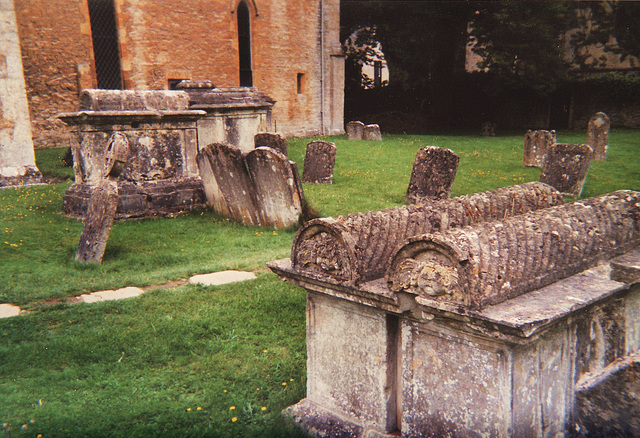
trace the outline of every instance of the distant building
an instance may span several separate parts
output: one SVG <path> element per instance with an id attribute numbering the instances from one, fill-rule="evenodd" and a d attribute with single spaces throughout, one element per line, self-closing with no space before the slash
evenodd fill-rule
<path id="1" fill-rule="evenodd" d="M 169 89 L 183 79 L 209 80 L 219 87 L 256 87 L 276 101 L 273 111 L 274 128 L 286 136 L 343 133 L 344 81 L 344 58 L 339 40 L 339 0 L 34 0 L 14 0 L 35 147 L 65 145 L 69 130 L 55 117 L 59 112 L 77 110 L 79 90 L 87 88 Z"/>

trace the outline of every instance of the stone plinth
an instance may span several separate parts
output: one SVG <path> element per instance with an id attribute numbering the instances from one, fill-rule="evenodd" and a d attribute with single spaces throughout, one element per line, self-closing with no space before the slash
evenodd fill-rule
<path id="1" fill-rule="evenodd" d="M 225 143 L 247 152 L 254 148 L 254 137 L 257 133 L 272 131 L 272 108 L 276 101 L 255 88 L 242 87 L 216 88 L 205 82 L 183 81 L 176 87 L 188 93 L 190 102 L 188 107 L 193 110 L 202 110 L 206 111 L 206 117 L 200 118 L 197 123 L 198 135 L 198 143 L 202 147 L 214 143 Z M 273 146 L 270 144 L 260 144 L 259 146 Z"/>
<path id="2" fill-rule="evenodd" d="M 0 187 L 19 185 L 37 184 L 42 182 L 42 175 L 36 166 L 23 69 L 14 5 L 11 0 L 0 0 L 0 57 Z"/>
<path id="3" fill-rule="evenodd" d="M 614 432 L 632 437 L 640 433 L 637 421 L 629 421 L 625 413 L 638 411 L 633 401 L 640 343 L 640 284 L 611 280 L 612 264 L 627 273 L 638 269 L 640 252 L 621 247 L 626 253 L 619 257 L 605 249 L 595 264 L 585 261 L 584 270 L 563 270 L 576 260 L 568 254 L 550 264 L 548 256 L 556 232 L 561 238 L 563 251 L 576 244 L 564 232 L 565 224 L 539 223 L 546 236 L 541 239 L 521 239 L 511 255 L 531 267 L 565 272 L 551 283 L 497 303 L 475 308 L 459 303 L 442 304 L 427 293 L 415 294 L 403 289 L 394 290 L 383 277 L 355 284 L 292 264 L 290 258 L 273 262 L 268 266 L 283 279 L 307 289 L 307 397 L 286 411 L 313 436 L 392 437 L 488 436 L 565 436 L 578 432 L 583 435 Z M 601 203 L 628 203 L 618 237 L 639 233 L 638 192 L 623 192 L 584 206 L 588 210 Z M 607 231 L 601 219 L 593 221 L 591 229 L 576 229 L 576 234 L 586 234 L 585 241 L 593 238 L 591 250 L 596 251 Z M 449 263 L 438 256 L 423 259 L 433 265 L 420 273 L 440 273 L 432 266 Z M 500 254 L 499 245 L 472 244 L 475 251 Z M 481 266 L 474 275 L 482 279 L 488 272 Z M 451 235 L 473 229 L 467 227 L 451 231 Z M 398 262 L 392 259 L 389 272 L 394 272 Z M 605 393 L 622 394 L 618 397 L 607 397 Z"/>
<path id="4" fill-rule="evenodd" d="M 118 209 L 115 218 L 121 218 L 169 214 L 204 207 L 205 198 L 195 158 L 198 151 L 196 124 L 198 119 L 206 115 L 204 111 L 188 109 L 189 96 L 183 91 L 84 90 L 80 97 L 80 108 L 79 112 L 59 114 L 59 118 L 73 127 L 77 141 L 73 146 L 75 182 L 64 196 L 64 212 L 72 216 L 81 217 L 85 213 L 90 190 L 104 178 L 104 164 L 109 144 L 115 134 L 129 143 L 130 157 L 126 162 L 118 179 Z"/>

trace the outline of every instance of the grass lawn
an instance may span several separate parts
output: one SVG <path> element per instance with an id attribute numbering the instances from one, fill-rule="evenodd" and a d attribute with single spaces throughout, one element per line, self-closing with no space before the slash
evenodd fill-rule
<path id="1" fill-rule="evenodd" d="M 305 291 L 280 281 L 264 267 L 267 261 L 288 257 L 295 230 L 279 231 L 243 226 L 204 210 L 172 218 L 159 218 L 118 222 L 113 226 L 102 266 L 84 266 L 73 261 L 82 223 L 62 215 L 62 197 L 73 177 L 72 169 L 61 167 L 60 160 L 67 149 L 36 150 L 38 168 L 44 173 L 65 181 L 50 185 L 0 190 L 0 303 L 13 303 L 32 312 L 18 317 L 0 320 L 0 424 L 14 436 L 224 436 L 299 436 L 279 415 L 280 411 L 305 396 Z M 349 142 L 344 136 L 328 137 L 338 146 L 334 185 L 304 185 L 307 201 L 325 217 L 402 205 L 416 151 L 426 144 L 450 148 L 461 157 L 452 196 L 537 180 L 541 170 L 523 167 L 523 133 L 489 138 L 465 135 L 405 136 L 385 134 L 383 142 Z M 608 162 L 593 162 L 583 192 L 583 198 L 620 189 L 640 190 L 640 130 L 615 130 L 610 134 Z M 171 289 L 154 288 L 139 298 L 101 304 L 47 305 L 43 303 L 92 291 L 130 286 L 153 286 L 227 268 L 256 271 L 258 280 L 220 287 L 182 286 Z M 307 138 L 289 140 L 290 157 L 302 168 Z M 558 132 L 559 143 L 584 143 L 584 133 Z"/>

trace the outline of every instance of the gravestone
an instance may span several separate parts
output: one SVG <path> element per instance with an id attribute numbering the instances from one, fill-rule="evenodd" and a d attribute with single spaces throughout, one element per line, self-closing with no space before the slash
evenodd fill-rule
<path id="1" fill-rule="evenodd" d="M 593 153 L 592 149 L 588 145 L 568 144 L 555 144 L 550 148 L 541 173 L 540 181 L 553 186 L 565 195 L 576 198 L 580 197 L 588 172 Z"/>
<path id="2" fill-rule="evenodd" d="M 484 137 L 495 137 L 495 133 L 497 126 L 495 123 L 490 122 L 486 122 L 482 124 L 481 131 L 481 135 Z"/>
<path id="3" fill-rule="evenodd" d="M 610 119 L 604 112 L 598 112 L 590 119 L 588 123 L 586 143 L 588 145 L 593 149 L 593 160 L 600 161 L 606 161 L 608 148 L 608 136 L 610 128 Z"/>
<path id="4" fill-rule="evenodd" d="M 309 183 L 327 183 L 331 184 L 333 180 L 333 174 L 336 157 L 336 148 L 335 143 L 320 141 L 312 141 L 307 145 L 304 163 L 302 181 Z"/>
<path id="5" fill-rule="evenodd" d="M 529 167 L 535 167 L 542 168 L 544 164 L 549 148 L 556 143 L 556 131 L 536 130 L 534 131 L 528 130 L 524 138 L 524 166 Z"/>
<path id="6" fill-rule="evenodd" d="M 357 121 L 351 121 L 346 124 L 346 132 L 349 140 L 363 140 L 364 136 L 364 130 L 365 126 L 363 122 Z"/>
<path id="7" fill-rule="evenodd" d="M 42 182 L 42 175 L 36 166 L 27 98 L 16 18 L 13 1 L 9 0 L 0 0 L 0 57 L 0 187 L 9 186 L 38 184 Z"/>
<path id="8" fill-rule="evenodd" d="M 382 138 L 380 129 L 379 125 L 375 124 L 371 124 L 364 126 L 363 136 L 363 140 L 376 141 L 382 141 Z"/>
<path id="9" fill-rule="evenodd" d="M 232 218 L 246 224 L 255 226 L 262 225 L 254 193 L 254 187 L 247 166 L 244 155 L 240 149 L 226 144 L 214 143 L 201 150 L 196 157 L 204 187 L 208 206 L 218 213 Z"/>
<path id="10" fill-rule="evenodd" d="M 416 155 L 409 184 L 405 198 L 406 202 L 411 203 L 418 203 L 432 200 L 445 199 L 449 197 L 456 174 L 459 161 L 459 156 L 449 149 L 432 146 L 428 146 L 419 149 Z"/>
<path id="11" fill-rule="evenodd" d="M 286 138 L 280 134 L 276 133 L 260 132 L 262 133 L 257 133 L 254 137 L 254 144 L 255 148 L 263 146 L 272 148 L 281 152 L 284 156 L 288 157 L 288 147 Z"/>
<path id="12" fill-rule="evenodd" d="M 245 154 L 237 148 L 224 144 L 211 144 L 198 153 L 197 160 L 207 199 L 207 205 L 216 212 L 248 225 L 265 226 L 280 229 L 297 224 L 301 218 L 303 198 L 302 186 L 294 163 L 277 150 L 267 147 L 258 147 Z"/>
<path id="13" fill-rule="evenodd" d="M 295 225 L 299 222 L 302 213 L 301 198 L 289 160 L 277 150 L 266 147 L 259 147 L 246 154 L 246 161 L 253 184 L 253 190 L 262 226 L 278 229 L 283 229 Z"/>

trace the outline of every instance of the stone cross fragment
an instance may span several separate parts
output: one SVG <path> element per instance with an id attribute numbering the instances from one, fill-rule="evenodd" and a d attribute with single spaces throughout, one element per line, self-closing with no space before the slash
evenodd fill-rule
<path id="1" fill-rule="evenodd" d="M 604 112 L 599 112 L 592 116 L 588 123 L 587 136 L 585 143 L 593 149 L 593 159 L 597 161 L 606 161 L 608 148 L 608 136 L 610 128 L 610 119 Z"/>
<path id="2" fill-rule="evenodd" d="M 281 152 L 284 156 L 288 157 L 288 146 L 286 138 L 280 134 L 276 133 L 262 132 L 258 132 L 254 137 L 254 144 L 255 148 L 263 146 L 272 148 Z"/>
<path id="3" fill-rule="evenodd" d="M 411 203 L 419 203 L 431 200 L 445 199 L 449 198 L 457 170 L 460 157 L 451 150 L 434 146 L 427 146 L 418 150 L 413 167 L 410 181 L 405 198 L 406 202 Z"/>
<path id="4" fill-rule="evenodd" d="M 375 124 L 371 124 L 364 126 L 363 136 L 363 140 L 376 141 L 382 141 L 382 138 L 380 129 L 379 125 Z"/>
<path id="5" fill-rule="evenodd" d="M 320 141 L 312 141 L 307 145 L 304 163 L 302 181 L 309 183 L 327 183 L 331 184 L 333 180 L 333 174 L 336 157 L 336 148 L 335 143 Z"/>
<path id="6" fill-rule="evenodd" d="M 393 292 L 403 291 L 436 301 L 441 301 L 478 310 L 490 305 L 494 305 L 578 273 L 636 248 L 640 243 L 640 192 L 620 191 L 584 200 L 539 210 L 499 221 L 478 223 L 472 226 L 433 233 L 410 239 L 391 256 L 387 278 Z"/>
<path id="7" fill-rule="evenodd" d="M 104 155 L 104 166 L 102 170 L 103 178 L 96 186 L 92 188 L 87 210 L 84 220 L 83 230 L 80 237 L 75 259 L 82 263 L 101 263 L 103 258 L 112 225 L 114 221 L 118 204 L 118 178 L 124 169 L 131 152 L 127 136 L 120 132 L 114 132 L 108 141 Z"/>
<path id="8" fill-rule="evenodd" d="M 363 140 L 365 124 L 359 121 L 351 121 L 346 124 L 346 132 L 349 140 Z"/>
<path id="9" fill-rule="evenodd" d="M 481 222 L 501 219 L 539 209 L 562 204 L 564 200 L 558 191 L 549 185 L 534 182 L 433 202 L 422 205 L 412 205 L 333 218 L 315 219 L 304 224 L 298 231 L 292 245 L 291 259 L 293 267 L 310 275 L 314 275 L 353 285 L 381 278 L 386 273 L 391 255 L 406 239 L 428 233 L 466 226 Z"/>
<path id="10" fill-rule="evenodd" d="M 556 143 L 556 131 L 536 130 L 534 131 L 528 130 L 524 137 L 524 166 L 529 167 L 535 167 L 542 168 L 544 164 L 549 148 Z"/>
<path id="11" fill-rule="evenodd" d="M 554 144 L 549 150 L 540 177 L 540 181 L 553 186 L 565 195 L 575 198 L 579 198 L 581 194 L 588 172 L 594 151 L 588 145 L 566 144 Z"/>

